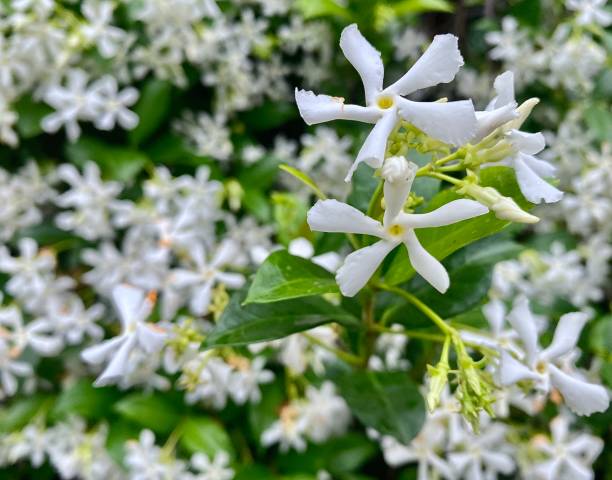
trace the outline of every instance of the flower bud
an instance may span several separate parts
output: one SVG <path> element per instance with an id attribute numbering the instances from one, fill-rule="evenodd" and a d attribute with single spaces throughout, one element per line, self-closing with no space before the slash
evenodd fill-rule
<path id="1" fill-rule="evenodd" d="M 520 128 L 529 116 L 534 107 L 539 103 L 539 99 L 534 97 L 527 100 L 520 105 L 516 110 L 519 114 L 518 117 L 504 125 L 503 130 L 508 131 L 515 129 L 520 129 Z"/>
<path id="2" fill-rule="evenodd" d="M 512 198 L 503 196 L 494 187 L 484 187 L 469 183 L 460 189 L 460 193 L 468 194 L 478 201 L 486 206 L 495 213 L 496 217 L 500 219 L 520 223 L 537 223 L 539 218 L 526 212 L 520 208 Z"/>
<path id="3" fill-rule="evenodd" d="M 445 387 L 446 387 L 448 380 L 448 375 L 450 368 L 447 362 L 440 361 L 435 367 L 427 364 L 427 368 L 429 375 L 429 387 L 426 399 L 427 406 L 430 412 L 432 412 L 436 409 L 440 402 L 440 398 Z"/>
<path id="4" fill-rule="evenodd" d="M 394 156 L 386 159 L 381 171 L 381 174 L 385 181 L 392 182 L 404 181 L 411 182 L 414 180 L 418 166 L 412 162 L 407 161 L 404 156 Z"/>

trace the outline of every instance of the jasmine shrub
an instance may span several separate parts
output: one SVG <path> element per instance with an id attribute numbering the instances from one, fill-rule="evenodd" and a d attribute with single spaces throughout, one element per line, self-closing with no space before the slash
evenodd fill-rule
<path id="1" fill-rule="evenodd" d="M 130 0 L 42 1 L 13 0 L 0 3 L 0 241 L 0 464 L 7 478 L 240 480 L 277 479 L 603 479 L 612 458 L 609 447 L 612 323 L 609 310 L 612 219 L 612 165 L 610 145 L 610 8 L 598 0 L 515 2 L 508 8 L 488 2 L 467 7 L 444 1 Z"/>

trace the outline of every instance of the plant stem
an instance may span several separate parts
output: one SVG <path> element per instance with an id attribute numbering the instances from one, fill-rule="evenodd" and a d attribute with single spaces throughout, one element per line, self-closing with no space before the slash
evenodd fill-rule
<path id="1" fill-rule="evenodd" d="M 437 342 L 445 342 L 446 336 L 445 336 L 412 330 L 403 329 L 401 330 L 397 330 L 387 327 L 381 325 L 375 324 L 370 327 L 374 331 L 381 333 L 393 334 L 397 334 L 404 335 L 410 337 Z"/>
<path id="2" fill-rule="evenodd" d="M 312 335 L 307 333 L 301 333 L 306 338 L 312 343 L 334 354 L 339 358 L 344 361 L 352 365 L 358 366 L 362 366 L 362 359 L 359 357 L 350 353 L 329 345 Z"/>
<path id="3" fill-rule="evenodd" d="M 450 326 L 436 313 L 428 306 L 412 294 L 397 287 L 387 285 L 383 283 L 378 283 L 376 286 L 381 289 L 385 290 L 400 296 L 415 306 L 425 314 L 429 318 L 447 335 L 458 335 L 458 332 L 454 328 Z"/>
<path id="4" fill-rule="evenodd" d="M 445 174 L 437 172 L 430 172 L 426 175 L 446 181 L 455 185 L 463 185 L 463 181 Z"/>

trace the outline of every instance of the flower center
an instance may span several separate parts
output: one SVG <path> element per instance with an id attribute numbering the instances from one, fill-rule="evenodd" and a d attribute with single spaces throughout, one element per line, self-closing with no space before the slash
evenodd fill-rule
<path id="1" fill-rule="evenodd" d="M 405 230 L 404 227 L 398 224 L 393 224 L 395 225 L 390 226 L 388 230 L 388 232 L 391 236 L 395 237 L 402 236 Z"/>
<path id="2" fill-rule="evenodd" d="M 541 361 L 537 363 L 536 367 L 536 371 L 538 371 L 538 373 L 543 374 L 547 372 L 547 366 L 546 362 L 543 362 Z"/>
<path id="3" fill-rule="evenodd" d="M 394 100 L 392 96 L 379 96 L 377 100 L 377 106 L 382 109 L 388 109 L 394 105 Z"/>

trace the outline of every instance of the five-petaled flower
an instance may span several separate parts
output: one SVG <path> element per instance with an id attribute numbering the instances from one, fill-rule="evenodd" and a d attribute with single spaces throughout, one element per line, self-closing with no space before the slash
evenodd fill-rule
<path id="1" fill-rule="evenodd" d="M 350 205 L 333 200 L 319 200 L 308 213 L 308 224 L 313 231 L 330 232 L 340 232 L 371 235 L 380 238 L 378 242 L 355 251 L 346 257 L 344 263 L 337 272 L 336 279 L 344 296 L 354 296 L 369 280 L 388 253 L 401 243 L 406 246 L 411 264 L 416 271 L 437 290 L 443 293 L 450 287 L 448 274 L 442 264 L 423 248 L 415 233 L 414 229 L 443 226 L 485 214 L 489 209 L 474 200 L 461 199 L 450 202 L 435 210 L 424 214 L 404 213 L 403 208 L 410 191 L 416 168 L 411 168 L 406 170 L 404 178 L 395 179 L 397 172 L 393 172 L 394 181 L 386 180 L 384 186 L 384 198 L 386 207 L 382 223 L 364 214 Z M 395 163 L 395 157 L 388 159 Z"/>
<path id="2" fill-rule="evenodd" d="M 459 51 L 457 37 L 449 34 L 435 36 L 430 46 L 411 68 L 396 82 L 383 89 L 384 69 L 380 53 L 362 36 L 356 24 L 352 24 L 343 30 L 340 40 L 340 46 L 345 56 L 360 75 L 364 86 L 366 101 L 366 107 L 344 103 L 344 99 L 297 89 L 295 93 L 296 101 L 302 116 L 308 125 L 339 119 L 355 120 L 375 125 L 360 150 L 354 163 L 344 181 L 349 181 L 360 163 L 365 162 L 373 168 L 379 168 L 383 164 L 388 138 L 401 118 L 411 123 L 432 137 L 453 145 L 460 145 L 472 138 L 476 130 L 476 117 L 471 100 L 448 102 L 418 102 L 407 100 L 403 96 L 431 86 L 452 81 L 464 61 Z"/>

